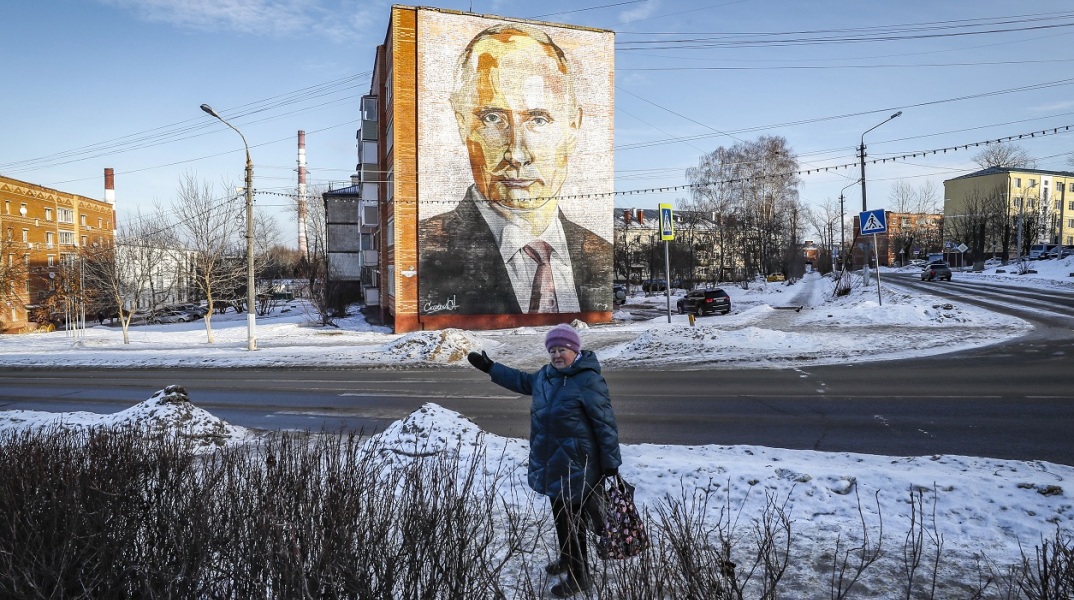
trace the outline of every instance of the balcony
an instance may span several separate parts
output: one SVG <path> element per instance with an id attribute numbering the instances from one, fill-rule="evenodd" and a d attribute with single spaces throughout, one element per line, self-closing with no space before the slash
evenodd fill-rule
<path id="1" fill-rule="evenodd" d="M 363 228 L 378 227 L 379 225 L 379 210 L 374 198 L 374 202 L 368 202 L 363 200 L 363 201 L 359 208 L 360 224 Z"/>
<path id="2" fill-rule="evenodd" d="M 376 141 L 379 139 L 378 128 L 378 122 L 375 120 L 369 120 L 363 119 L 361 128 L 359 131 L 359 136 L 362 141 Z"/>

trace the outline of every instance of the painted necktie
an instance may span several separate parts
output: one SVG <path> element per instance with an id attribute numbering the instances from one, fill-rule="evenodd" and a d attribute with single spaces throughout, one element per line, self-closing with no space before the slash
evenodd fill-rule
<path id="1" fill-rule="evenodd" d="M 538 264 L 534 277 L 529 312 L 536 313 L 558 312 L 558 307 L 550 262 L 552 248 L 548 243 L 541 240 L 536 240 L 523 247 L 524 253 Z"/>

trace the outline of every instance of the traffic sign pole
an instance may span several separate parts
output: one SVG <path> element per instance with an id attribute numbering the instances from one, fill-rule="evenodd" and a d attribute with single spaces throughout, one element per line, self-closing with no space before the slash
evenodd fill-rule
<path id="1" fill-rule="evenodd" d="M 665 291 L 667 307 L 668 323 L 671 323 L 672 318 L 670 298 L 671 280 L 670 272 L 669 245 L 670 241 L 674 239 L 673 209 L 671 204 L 665 204 L 661 203 L 659 206 L 661 237 L 665 245 L 665 270 L 666 284 Z"/>
<path id="2" fill-rule="evenodd" d="M 880 306 L 882 306 L 881 281 L 879 266 L 878 246 L 876 234 L 874 232 L 873 236 L 874 254 L 876 259 L 877 267 L 877 281 L 878 301 Z"/>

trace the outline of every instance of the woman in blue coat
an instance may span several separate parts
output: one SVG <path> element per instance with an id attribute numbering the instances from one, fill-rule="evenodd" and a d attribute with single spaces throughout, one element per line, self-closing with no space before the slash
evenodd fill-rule
<path id="1" fill-rule="evenodd" d="M 617 424 L 599 362 L 592 351 L 582 350 L 579 336 L 571 326 L 563 324 L 549 330 L 544 341 L 551 361 L 535 373 L 528 373 L 494 362 L 484 353 L 469 352 L 468 362 L 490 375 L 493 382 L 514 392 L 532 396 L 528 482 L 533 490 L 550 498 L 559 545 L 559 558 L 545 567 L 550 576 L 566 572 L 567 577 L 551 589 L 554 597 L 568 597 L 590 588 L 586 544 L 587 506 L 592 492 L 605 476 L 615 476 L 621 463 Z"/>

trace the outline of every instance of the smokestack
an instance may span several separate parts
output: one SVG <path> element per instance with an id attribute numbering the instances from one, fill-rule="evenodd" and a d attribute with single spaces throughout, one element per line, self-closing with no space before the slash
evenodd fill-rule
<path id="1" fill-rule="evenodd" d="M 305 133 L 304 130 L 298 130 L 298 137 L 298 248 L 300 255 L 306 256 L 308 251 L 306 233 L 307 209 L 306 157 Z"/>
<path id="2" fill-rule="evenodd" d="M 105 188 L 104 199 L 106 203 L 114 205 L 115 201 L 114 174 L 114 168 L 105 168 L 104 172 Z"/>
<path id="3" fill-rule="evenodd" d="M 644 225 L 644 209 L 637 209 L 638 211 L 637 216 L 638 224 L 640 225 Z"/>
<path id="4" fill-rule="evenodd" d="M 629 226 L 631 222 L 631 210 L 629 209 L 624 209 L 623 214 L 625 224 Z"/>

